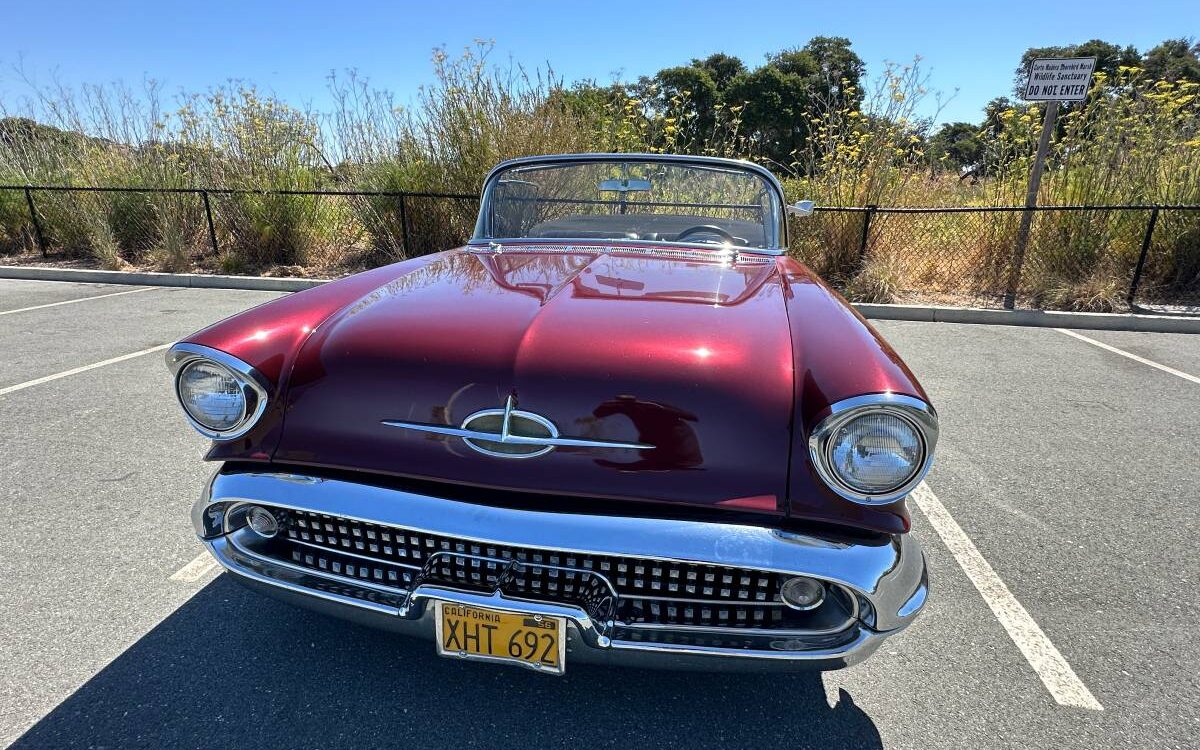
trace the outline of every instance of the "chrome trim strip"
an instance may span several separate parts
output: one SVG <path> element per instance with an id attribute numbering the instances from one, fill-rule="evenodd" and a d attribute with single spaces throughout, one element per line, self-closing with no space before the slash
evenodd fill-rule
<path id="1" fill-rule="evenodd" d="M 837 494 L 848 500 L 865 505 L 885 505 L 904 498 L 922 481 L 931 468 L 939 431 L 937 414 L 931 405 L 920 399 L 893 393 L 883 393 L 858 396 L 840 401 L 832 405 L 828 414 L 810 433 L 808 443 L 810 460 L 821 479 Z M 922 442 L 923 457 L 920 465 L 904 483 L 885 493 L 864 493 L 848 485 L 831 466 L 829 454 L 831 438 L 839 428 L 854 418 L 875 411 L 883 411 L 894 415 L 913 425 Z"/>
<path id="2" fill-rule="evenodd" d="M 749 651 L 745 649 L 707 646 L 696 646 L 629 641 L 612 639 L 611 649 L 643 652 L 669 653 L 680 656 L 725 657 L 776 662 L 819 661 L 835 658 L 843 658 L 847 660 L 843 666 L 859 661 L 879 646 L 883 634 L 860 628 L 856 636 L 848 643 L 835 647 L 806 650 Z"/>
<path id="3" fill-rule="evenodd" d="M 484 432 L 431 424 L 393 420 L 381 420 L 381 424 L 388 426 L 435 434 L 501 443 L 536 445 L 555 447 L 561 446 L 578 447 L 619 448 L 645 450 L 652 449 L 656 446 L 642 443 L 613 442 L 570 438 L 534 438 L 511 435 L 506 437 L 499 433 Z M 492 454 L 510 458 L 523 458 L 542 454 Z M 471 416 L 484 416 L 486 413 L 481 412 Z M 487 410 L 491 413 L 498 413 L 500 410 Z"/>
<path id="4" fill-rule="evenodd" d="M 680 625 L 653 623 L 629 623 L 618 621 L 614 623 L 614 627 L 634 631 L 677 632 L 711 633 L 733 638 L 744 636 L 805 637 L 826 636 L 844 632 L 852 626 L 857 617 L 848 617 L 836 627 L 817 629 L 779 629 L 744 627 L 740 628 L 730 626 Z"/>
<path id="5" fill-rule="evenodd" d="M 684 604 L 704 604 L 716 606 L 747 606 L 780 607 L 788 606 L 780 601 L 757 601 L 733 599 L 722 599 L 712 600 L 685 598 L 676 598 L 668 596 L 651 596 L 630 594 L 621 598 L 627 601 L 639 601 L 662 602 Z"/>
<path id="6" fill-rule="evenodd" d="M 199 535 L 205 536 L 204 518 L 234 503 L 258 502 L 290 509 L 339 516 L 367 523 L 388 525 L 480 543 L 523 547 L 551 552 L 620 556 L 698 564 L 713 564 L 812 577 L 843 586 L 871 606 L 863 609 L 863 619 L 874 629 L 885 631 L 904 627 L 918 612 L 901 610 L 924 585 L 925 565 L 918 542 L 911 534 L 880 537 L 877 541 L 841 542 L 790 532 L 786 535 L 765 527 L 738 524 L 652 518 L 599 516 L 493 507 L 340 480 L 311 477 L 299 482 L 296 474 L 244 473 L 219 473 L 192 511 Z"/>
<path id="7" fill-rule="evenodd" d="M 583 249 L 594 250 L 604 248 L 610 251 L 625 251 L 651 253 L 657 249 L 676 252 L 683 250 L 707 251 L 713 260 L 737 261 L 739 255 L 746 254 L 773 256 L 786 255 L 787 249 L 775 247 L 765 248 L 735 245 L 716 245 L 711 243 L 687 242 L 625 238 L 600 239 L 594 238 L 512 237 L 491 239 L 469 239 L 466 245 L 474 249 L 487 248 L 497 253 L 513 249 L 529 249 L 541 244 L 558 246 L 569 245 Z"/>
<path id="8" fill-rule="evenodd" d="M 648 444 L 560 437 L 557 427 L 548 419 L 536 413 L 514 409 L 515 397 L 511 394 L 507 397 L 504 407 L 480 410 L 467 416 L 459 427 L 397 420 L 381 420 L 382 425 L 435 434 L 459 437 L 473 450 L 491 456 L 509 459 L 533 458 L 544 455 L 557 447 L 582 447 L 650 450 L 656 447 Z M 551 435 L 545 438 L 516 435 L 511 433 L 511 421 L 514 416 L 536 422 L 545 428 Z M 508 453 L 491 450 L 472 441 L 479 441 L 519 445 L 544 446 L 543 450 L 526 453 Z M 479 418 L 502 415 L 502 424 L 500 433 L 471 430 L 467 426 Z"/>
<path id="9" fill-rule="evenodd" d="M 269 380 L 253 367 L 237 358 L 222 351 L 194 343 L 182 342 L 173 345 L 165 355 L 166 363 L 173 376 L 176 398 L 189 424 L 202 435 L 212 440 L 220 442 L 237 439 L 251 430 L 265 412 L 269 398 L 268 394 L 273 387 Z M 254 409 L 248 415 L 243 408 L 242 418 L 236 427 L 225 431 L 212 430 L 195 420 L 185 407 L 179 394 L 179 377 L 186 365 L 199 360 L 208 360 L 228 370 L 242 386 L 245 404 L 249 405 L 251 398 L 255 399 Z"/>

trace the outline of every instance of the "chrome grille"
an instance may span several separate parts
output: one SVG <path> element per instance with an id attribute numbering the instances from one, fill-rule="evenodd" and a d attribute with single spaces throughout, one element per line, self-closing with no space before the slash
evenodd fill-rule
<path id="1" fill-rule="evenodd" d="M 645 558 L 576 553 L 485 543 L 304 511 L 273 508 L 280 523 L 280 534 L 256 552 L 306 568 L 401 592 L 421 583 L 478 591 L 500 590 L 512 597 L 582 605 L 595 618 L 627 626 L 662 627 L 779 629 L 801 627 L 813 619 L 814 613 L 794 611 L 783 604 L 778 593 L 783 576 L 772 572 Z"/>

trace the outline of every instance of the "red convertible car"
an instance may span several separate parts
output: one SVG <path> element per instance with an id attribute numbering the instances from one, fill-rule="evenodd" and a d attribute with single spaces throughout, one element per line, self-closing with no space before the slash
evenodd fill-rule
<path id="1" fill-rule="evenodd" d="M 486 177 L 476 232 L 465 247 L 399 262 L 288 296 L 224 320 L 175 344 L 167 356 L 179 401 L 191 425 L 214 442 L 206 459 L 222 463 L 192 511 L 196 531 L 220 564 L 250 587 L 297 604 L 376 626 L 434 639 L 441 656 L 515 663 L 556 675 L 575 662 L 717 669 L 829 669 L 858 662 L 919 615 L 928 595 L 925 559 L 910 532 L 905 500 L 930 467 L 938 432 L 935 410 L 901 359 L 862 318 L 810 271 L 787 255 L 787 211 L 781 184 L 766 170 L 752 163 L 698 157 L 590 154 L 525 158 L 501 164 Z"/>

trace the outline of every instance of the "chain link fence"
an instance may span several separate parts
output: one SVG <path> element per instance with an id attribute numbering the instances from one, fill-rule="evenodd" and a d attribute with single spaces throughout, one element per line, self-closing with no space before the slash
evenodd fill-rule
<path id="1" fill-rule="evenodd" d="M 1001 307 L 1009 296 L 1018 307 L 1095 310 L 1149 309 L 1167 312 L 1195 312 L 1200 306 L 1200 206 L 1109 206 L 904 208 L 890 207 L 818 207 L 812 216 L 790 220 L 791 252 L 853 300 Z M 353 270 L 461 245 L 472 232 L 479 199 L 473 194 L 367 191 L 28 186 L 0 185 L 0 253 L 33 252 L 48 256 L 94 258 L 106 264 L 147 263 L 176 271 L 199 266 L 235 273 L 273 266 L 329 270 Z M 1026 209 L 1034 213 L 1025 249 L 1018 253 L 1020 221 Z"/>
<path id="2" fill-rule="evenodd" d="M 792 252 L 851 298 L 860 301 L 907 302 L 1000 307 L 1010 295 L 1017 306 L 1041 309 L 1115 310 L 1147 308 L 1163 312 L 1196 312 L 1200 305 L 1200 206 L 1113 206 L 971 207 L 940 208 L 818 207 L 811 217 L 791 220 Z M 1031 230 L 1023 252 L 1018 252 L 1020 222 L 1025 210 L 1033 211 Z"/>
<path id="3" fill-rule="evenodd" d="M 302 267 L 324 271 L 356 270 L 461 245 L 472 232 L 480 198 L 473 194 L 379 191 L 211 189 L 177 188 L 26 186 L 0 185 L 0 255 L 34 251 L 48 258 L 92 258 L 108 265 L 148 263 L 174 271 L 199 266 L 236 273 L 271 267 Z"/>

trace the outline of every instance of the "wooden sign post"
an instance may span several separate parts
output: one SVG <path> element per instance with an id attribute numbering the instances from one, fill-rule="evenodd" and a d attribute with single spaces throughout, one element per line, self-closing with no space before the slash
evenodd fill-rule
<path id="1" fill-rule="evenodd" d="M 1048 101 L 1033 166 L 1030 175 L 1023 214 L 1015 244 L 1004 302 L 1004 309 L 1013 309 L 1020 281 L 1021 271 L 1028 242 L 1045 162 L 1058 113 L 1060 101 L 1084 101 L 1089 89 L 1096 62 L 1096 57 L 1083 58 L 1040 58 L 1032 61 L 1023 98 L 1029 101 Z"/>

